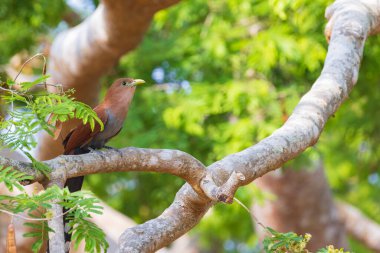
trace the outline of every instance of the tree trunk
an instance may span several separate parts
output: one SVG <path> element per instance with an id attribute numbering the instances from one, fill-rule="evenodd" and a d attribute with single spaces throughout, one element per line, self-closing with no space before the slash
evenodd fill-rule
<path id="1" fill-rule="evenodd" d="M 342 247 L 347 248 L 347 242 L 344 225 L 341 220 L 337 209 L 334 203 L 331 192 L 325 177 L 321 162 L 316 169 L 311 170 L 303 169 L 298 171 L 290 168 L 274 171 L 267 174 L 255 182 L 262 190 L 267 191 L 275 195 L 275 200 L 266 200 L 264 205 L 254 204 L 252 208 L 254 216 L 263 224 L 281 232 L 288 232 L 292 231 L 298 234 L 310 233 L 312 238 L 309 244 L 308 249 L 314 252 L 319 249 L 331 244 L 339 248 Z M 261 239 L 267 235 L 259 225 L 255 227 Z"/>

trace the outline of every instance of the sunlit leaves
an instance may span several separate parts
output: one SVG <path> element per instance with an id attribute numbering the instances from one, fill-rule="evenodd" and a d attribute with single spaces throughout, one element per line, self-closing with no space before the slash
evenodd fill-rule
<path id="1" fill-rule="evenodd" d="M 6 167 L 0 166 L 0 183 L 4 183 L 8 190 L 13 192 L 14 188 L 16 188 L 21 191 L 25 191 L 24 190 L 20 183 L 21 181 L 32 180 L 33 178 L 25 173 L 14 170 L 12 167 Z"/>
<path id="2" fill-rule="evenodd" d="M 34 238 L 35 240 L 31 247 L 32 252 L 34 253 L 38 253 L 42 247 L 44 242 L 44 241 L 48 239 L 48 232 L 53 232 L 55 231 L 48 227 L 47 221 L 42 221 L 34 223 L 30 222 L 26 222 L 25 221 L 24 226 L 28 227 L 31 231 L 23 234 L 24 237 L 30 238 Z"/>
<path id="3" fill-rule="evenodd" d="M 2 0 L 0 8 L 0 30 L 3 32 L 0 40 L 0 51 L 2 52 L 0 56 L 0 63 L 4 64 L 8 62 L 9 58 L 25 49 L 27 50 L 32 48 L 36 42 L 41 41 L 41 36 L 50 30 L 48 29 L 54 27 L 60 22 L 61 18 L 66 10 L 65 1 L 61 0 L 55 1 L 46 0 L 24 1 Z"/>
<path id="4" fill-rule="evenodd" d="M 75 242 L 75 248 L 77 248 L 82 240 L 85 242 L 85 248 L 86 252 L 106 252 L 108 247 L 105 233 L 97 226 L 88 220 L 91 216 L 92 213 L 97 214 L 102 214 L 102 208 L 99 204 L 99 200 L 91 196 L 89 192 L 80 191 L 82 192 L 77 192 L 71 193 L 66 196 L 64 206 L 68 209 L 74 209 L 68 213 L 67 218 L 69 220 L 68 224 L 70 228 L 69 234 L 70 232 L 72 234 L 72 238 Z"/>
<path id="5" fill-rule="evenodd" d="M 32 161 L 32 167 L 42 173 L 48 178 L 51 171 L 51 168 L 44 163 L 40 161 L 39 161 L 32 156 L 29 152 L 24 151 L 23 153 Z"/>
<path id="6" fill-rule="evenodd" d="M 88 105 L 74 100 L 71 96 L 72 91 L 57 94 L 44 92 L 44 93 L 30 94 L 29 89 L 36 85 L 44 82 L 48 76 L 43 76 L 31 82 L 19 83 L 19 90 L 8 90 L 2 95 L 2 99 L 9 105 L 7 119 L 0 119 L 0 129 L 2 133 L 0 137 L 0 144 L 9 148 L 21 150 L 32 162 L 33 167 L 48 177 L 52 170 L 42 162 L 36 160 L 28 151 L 37 145 L 34 135 L 42 130 L 52 135 L 57 123 L 61 123 L 74 118 L 82 120 L 83 124 L 89 124 L 93 130 L 97 123 L 102 131 L 104 127 L 103 124 L 96 114 Z M 30 176 L 12 169 L 11 167 L 0 167 L 0 182 L 4 182 L 6 187 L 12 192 L 15 187 L 24 193 L 14 196 L 0 195 L 0 209 L 16 214 L 25 213 L 30 217 L 35 218 L 37 223 L 24 223 L 33 230 L 23 236 L 37 238 L 31 248 L 33 252 L 38 252 L 47 238 L 47 232 L 52 231 L 47 225 L 47 220 L 58 217 L 52 217 L 52 205 L 57 203 L 68 208 L 69 224 L 73 227 L 72 232 L 78 243 L 82 240 L 86 241 L 85 251 L 90 252 L 106 252 L 108 245 L 106 241 L 104 232 L 88 220 L 92 213 L 101 214 L 103 209 L 98 205 L 98 200 L 84 192 L 71 193 L 66 189 L 62 190 L 56 186 L 50 187 L 36 194 L 30 195 L 26 194 L 19 182 L 32 179 Z M 15 82 L 10 81 L 7 88 L 13 86 Z"/>
<path id="7" fill-rule="evenodd" d="M 306 234 L 304 237 L 292 232 L 284 233 L 280 233 L 269 227 L 266 227 L 266 229 L 271 235 L 264 238 L 263 244 L 265 252 L 279 253 L 284 252 L 302 253 L 306 253 L 310 252 L 306 249 L 307 242 L 311 239 L 311 234 Z"/>
<path id="8" fill-rule="evenodd" d="M 102 131 L 104 127 L 102 122 L 97 116 L 95 112 L 86 104 L 74 100 L 71 96 L 72 91 L 59 94 L 51 93 L 39 94 L 33 95 L 15 91 L 4 94 L 1 98 L 10 105 L 8 112 L 9 118 L 0 120 L 0 128 L 4 134 L 0 135 L 0 143 L 3 145 L 15 150 L 20 149 L 24 152 L 29 151 L 37 145 L 34 135 L 43 130 L 53 135 L 53 131 L 57 122 L 64 122 L 74 118 L 82 120 L 84 124 L 89 123 L 93 131 L 97 123 Z M 22 91 L 25 91 L 46 79 L 48 76 L 43 76 L 34 81 L 26 83 L 21 83 Z M 7 84 L 10 86 L 13 84 Z"/>
<path id="9" fill-rule="evenodd" d="M 263 245 L 265 253 L 283 253 L 287 252 L 298 253 L 313 253 L 306 249 L 307 245 L 311 238 L 311 234 L 305 234 L 304 236 L 291 232 L 281 233 L 269 227 L 265 227 L 265 229 L 269 235 L 265 237 L 263 241 Z M 336 249 L 331 245 L 319 250 L 315 253 L 350 253 L 341 249 Z"/>
<path id="10" fill-rule="evenodd" d="M 287 96 L 290 100 L 299 98 L 293 94 L 286 91 L 281 93 L 277 93 L 275 88 L 267 82 L 257 80 L 240 83 L 237 82 L 226 85 L 214 85 L 210 86 L 202 85 L 193 85 L 193 90 L 191 94 L 174 94 L 172 100 L 180 99 L 182 102 L 172 107 L 166 109 L 163 114 L 163 118 L 168 127 L 179 129 L 191 135 L 207 138 L 213 149 L 208 158 L 210 163 L 211 162 L 233 152 L 237 152 L 252 145 L 255 140 L 261 139 L 267 136 L 279 126 L 282 124 L 284 115 L 289 109 L 287 105 L 276 102 L 280 96 Z"/>
<path id="11" fill-rule="evenodd" d="M 79 244 L 82 239 L 86 244 L 85 248 L 86 252 L 106 252 L 108 245 L 103 231 L 94 224 L 88 220 L 92 213 L 98 214 L 102 214 L 102 207 L 98 205 L 99 201 L 88 192 L 82 191 L 71 193 L 66 189 L 60 189 L 56 185 L 36 194 L 30 195 L 25 193 L 13 196 L 0 195 L 0 208 L 16 214 L 25 213 L 29 216 L 25 218 L 36 218 L 35 223 L 27 222 L 23 224 L 33 230 L 24 234 L 25 237 L 32 237 L 37 239 L 32 247 L 33 252 L 38 252 L 42 246 L 42 242 L 47 239 L 47 232 L 52 231 L 47 225 L 47 220 L 52 219 L 62 219 L 62 217 L 53 217 L 51 211 L 52 205 L 58 203 L 65 207 L 69 210 L 67 216 L 69 220 L 69 224 L 72 228 L 73 238 L 79 240 L 75 243 Z"/>
<path id="12" fill-rule="evenodd" d="M 45 81 L 51 76 L 46 75 L 42 75 L 42 76 L 37 78 L 33 81 L 29 82 L 24 82 L 20 83 L 20 89 L 24 91 L 29 89 L 38 84 L 42 84 L 43 82 L 47 82 Z"/>
<path id="13" fill-rule="evenodd" d="M 93 223 L 85 219 L 76 219 L 68 224 L 75 227 L 71 230 L 72 234 L 72 238 L 75 242 L 75 249 L 77 249 L 80 243 L 83 241 L 85 242 L 85 251 L 93 253 L 100 252 L 107 252 L 108 244 L 104 232 L 97 226 Z"/>

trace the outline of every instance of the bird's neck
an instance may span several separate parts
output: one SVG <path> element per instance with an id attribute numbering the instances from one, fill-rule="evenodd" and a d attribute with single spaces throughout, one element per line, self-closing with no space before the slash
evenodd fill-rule
<path id="1" fill-rule="evenodd" d="M 124 120 L 126 116 L 134 94 L 132 93 L 122 96 L 120 96 L 106 97 L 103 103 L 104 106 L 106 110 L 110 112 L 115 116 L 124 121 Z"/>

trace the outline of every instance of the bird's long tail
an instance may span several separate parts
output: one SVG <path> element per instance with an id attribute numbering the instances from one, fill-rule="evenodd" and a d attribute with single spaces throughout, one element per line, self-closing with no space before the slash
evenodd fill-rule
<path id="1" fill-rule="evenodd" d="M 80 176 L 80 177 L 71 178 L 66 181 L 65 186 L 66 187 L 68 187 L 69 191 L 72 192 L 80 191 L 82 187 L 84 179 L 84 176 Z"/>

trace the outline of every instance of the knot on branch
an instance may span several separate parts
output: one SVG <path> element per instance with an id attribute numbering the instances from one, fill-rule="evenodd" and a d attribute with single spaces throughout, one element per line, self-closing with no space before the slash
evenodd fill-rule
<path id="1" fill-rule="evenodd" d="M 220 186 L 217 186 L 212 179 L 210 174 L 208 174 L 201 180 L 200 185 L 202 189 L 206 196 L 212 200 L 217 202 L 221 202 L 231 204 L 233 201 L 234 196 L 237 190 L 241 185 L 241 183 L 245 180 L 245 176 L 242 173 L 233 171 L 232 173 L 226 182 Z"/>
<path id="2" fill-rule="evenodd" d="M 325 36 L 329 42 L 332 32 L 334 26 L 338 26 L 336 30 L 340 30 L 343 34 L 354 38 L 357 40 L 363 41 L 367 35 L 371 35 L 376 34 L 380 32 L 380 2 L 376 0 L 337 0 L 331 5 L 326 9 L 325 16 L 329 21 L 326 27 L 325 32 Z"/>

